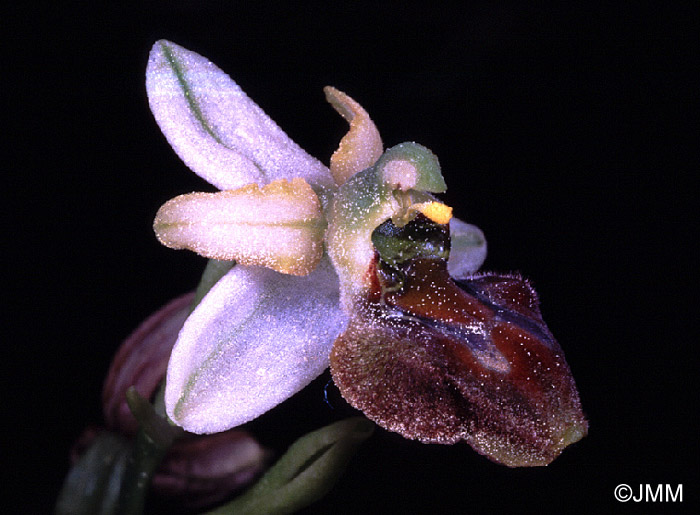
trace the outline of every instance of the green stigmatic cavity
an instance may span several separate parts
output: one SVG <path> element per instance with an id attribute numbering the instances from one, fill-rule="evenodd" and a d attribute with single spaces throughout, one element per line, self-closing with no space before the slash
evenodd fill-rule
<path id="1" fill-rule="evenodd" d="M 379 255 L 381 260 L 391 266 L 397 266 L 409 260 L 419 258 L 430 258 L 446 260 L 449 258 L 450 245 L 449 226 L 435 223 L 423 215 L 418 214 L 414 220 L 402 227 L 398 227 L 390 219 L 383 223 L 372 232 L 372 242 Z"/>

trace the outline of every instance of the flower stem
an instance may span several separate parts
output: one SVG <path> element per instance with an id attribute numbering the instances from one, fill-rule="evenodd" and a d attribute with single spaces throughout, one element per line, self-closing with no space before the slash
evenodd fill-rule
<path id="1" fill-rule="evenodd" d="M 133 387 L 128 390 L 126 395 L 129 406 L 140 426 L 126 469 L 122 486 L 119 497 L 117 513 L 128 515 L 140 515 L 143 511 L 147 492 L 155 472 L 173 442 L 185 432 L 181 429 L 170 425 L 165 419 L 157 415 L 152 405 L 137 393 Z"/>

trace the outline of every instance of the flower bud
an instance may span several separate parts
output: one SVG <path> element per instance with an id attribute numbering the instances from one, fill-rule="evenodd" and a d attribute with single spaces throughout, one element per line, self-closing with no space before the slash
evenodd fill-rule
<path id="1" fill-rule="evenodd" d="M 117 432 L 130 435 L 135 434 L 138 429 L 138 424 L 127 405 L 126 392 L 129 387 L 134 386 L 139 394 L 146 399 L 150 399 L 165 375 L 169 358 L 179 332 L 190 311 L 190 305 L 194 297 L 194 293 L 188 293 L 173 300 L 143 321 L 120 346 L 111 363 L 103 388 L 103 412 L 107 427 Z"/>
<path id="2" fill-rule="evenodd" d="M 207 507 L 220 502 L 249 485 L 264 471 L 270 455 L 247 432 L 236 429 L 205 436 L 195 435 L 176 441 L 161 464 L 152 481 L 152 488 L 156 494 L 172 503 L 194 509 Z"/>
<path id="3" fill-rule="evenodd" d="M 167 502 L 193 509 L 209 506 L 226 498 L 248 485 L 265 470 L 269 455 L 253 437 L 244 431 L 235 429 L 207 436 L 188 435 L 175 441 L 153 477 L 152 486 L 154 492 Z M 108 428 L 116 433 L 134 435 L 138 429 L 138 424 L 127 405 L 126 390 L 133 385 L 142 397 L 150 398 L 164 377 L 172 348 L 189 313 L 194 294 L 188 293 L 173 300 L 146 319 L 123 343 L 115 355 L 106 379 L 103 394 L 103 409 Z M 77 462 L 82 450 L 88 449 L 97 436 L 103 433 L 93 429 L 86 431 L 74 448 L 73 461 Z"/>

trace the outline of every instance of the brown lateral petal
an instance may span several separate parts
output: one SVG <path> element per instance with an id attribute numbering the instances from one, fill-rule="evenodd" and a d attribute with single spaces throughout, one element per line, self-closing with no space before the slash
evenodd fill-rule
<path id="1" fill-rule="evenodd" d="M 480 453 L 497 462 L 510 466 L 547 465 L 568 445 L 583 437 L 587 430 L 574 381 L 561 349 L 541 319 L 536 295 L 527 282 L 517 277 L 493 275 L 480 276 L 457 283 L 450 279 L 443 260 L 417 259 L 406 263 L 401 271 L 405 276 L 403 287 L 394 292 L 385 288 L 382 295 L 382 275 L 378 273 L 373 295 L 358 304 L 346 332 L 336 340 L 331 356 L 331 369 L 334 380 L 347 400 L 380 425 L 406 437 L 428 443 L 454 443 L 463 439 Z"/>
<path id="2" fill-rule="evenodd" d="M 131 413 L 126 401 L 126 390 L 133 385 L 141 396 L 149 400 L 164 376 L 170 355 L 180 330 L 189 313 L 189 308 L 195 293 L 188 293 L 171 301 L 143 321 L 120 346 L 112 361 L 103 388 L 103 412 L 107 427 L 122 434 L 135 434 L 138 428 L 138 424 Z"/>

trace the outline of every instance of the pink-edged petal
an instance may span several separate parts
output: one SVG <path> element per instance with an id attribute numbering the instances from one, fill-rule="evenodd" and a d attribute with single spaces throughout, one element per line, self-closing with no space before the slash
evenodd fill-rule
<path id="1" fill-rule="evenodd" d="M 160 40 L 152 47 L 147 68 L 146 85 L 150 106 L 156 120 L 168 141 L 180 157 L 194 172 L 220 189 L 234 189 L 250 183 L 264 184 L 283 178 L 304 177 L 313 187 L 333 189 L 334 183 L 329 171 L 322 163 L 310 156 L 288 137 L 241 89 L 231 78 L 206 58 L 168 41 Z"/>
<path id="2" fill-rule="evenodd" d="M 160 208 L 154 222 L 154 229 L 159 240 L 168 247 L 190 249 L 206 257 L 221 260 L 235 260 L 242 264 L 262 265 L 280 272 L 295 275 L 306 275 L 317 266 L 323 253 L 323 236 L 325 225 L 318 197 L 304 179 L 296 178 L 291 181 L 281 180 L 269 184 L 261 189 L 255 183 L 238 189 L 212 193 L 193 193 L 179 196 L 169 201 Z"/>
<path id="3" fill-rule="evenodd" d="M 339 308 L 337 276 L 327 259 L 322 261 L 315 271 L 303 278 L 285 275 L 260 267 L 236 266 L 214 286 L 186 322 L 173 351 L 168 370 L 165 399 L 168 416 L 188 431 L 196 433 L 212 433 L 235 427 L 259 416 L 302 389 L 328 366 L 330 349 L 333 341 L 343 330 L 348 320 Z"/>
<path id="4" fill-rule="evenodd" d="M 449 223 L 450 231 L 450 253 L 447 266 L 450 276 L 457 278 L 464 277 L 478 270 L 485 260 L 487 253 L 487 244 L 483 232 L 477 227 L 471 224 L 466 223 L 456 218 L 452 218 Z"/>

